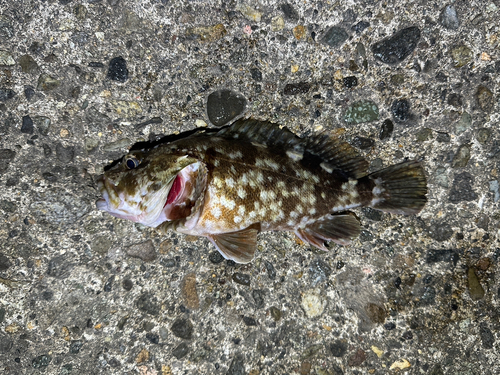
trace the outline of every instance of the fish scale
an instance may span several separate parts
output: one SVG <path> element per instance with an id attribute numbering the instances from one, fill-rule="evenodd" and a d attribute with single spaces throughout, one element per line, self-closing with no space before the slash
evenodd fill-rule
<path id="1" fill-rule="evenodd" d="M 98 208 L 116 216 L 155 227 L 162 231 L 173 229 L 181 233 L 207 237 L 226 258 L 242 263 L 252 261 L 256 249 L 257 235 L 260 231 L 279 230 L 292 231 L 305 242 L 325 250 L 325 242 L 330 241 L 346 245 L 361 232 L 360 222 L 349 210 L 363 205 L 387 212 L 401 214 L 416 214 L 425 206 L 427 189 L 425 174 L 421 164 L 416 161 L 404 162 L 370 174 L 366 173 L 368 163 L 350 144 L 324 134 L 314 135 L 301 139 L 288 130 L 272 123 L 248 119 L 239 121 L 214 133 L 201 132 L 148 150 L 128 153 L 122 161 L 99 178 L 98 184 L 103 197 L 97 203 Z"/>

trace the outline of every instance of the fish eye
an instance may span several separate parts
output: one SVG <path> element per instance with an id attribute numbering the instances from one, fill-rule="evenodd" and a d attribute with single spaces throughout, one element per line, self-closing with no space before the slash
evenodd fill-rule
<path id="1" fill-rule="evenodd" d="M 125 157 L 125 164 L 128 169 L 134 169 L 139 166 L 140 162 L 138 159 L 133 156 L 130 155 Z"/>

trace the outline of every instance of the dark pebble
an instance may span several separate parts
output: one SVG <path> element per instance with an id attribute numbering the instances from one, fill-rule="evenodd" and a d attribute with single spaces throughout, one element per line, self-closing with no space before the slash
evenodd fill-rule
<path id="1" fill-rule="evenodd" d="M 262 72 L 257 68 L 256 68 L 249 69 L 253 79 L 258 82 L 262 82 Z"/>
<path id="2" fill-rule="evenodd" d="M 411 331 L 405 331 L 402 336 L 402 338 L 406 340 L 410 340 L 413 339 L 413 335 Z"/>
<path id="3" fill-rule="evenodd" d="M 106 292 L 110 292 L 112 290 L 112 286 L 115 278 L 115 275 L 111 275 L 113 276 L 110 276 L 104 285 L 103 290 Z"/>
<path id="4" fill-rule="evenodd" d="M 327 30 L 321 39 L 321 43 L 322 42 L 333 48 L 338 47 L 344 43 L 349 37 L 348 33 L 347 32 L 344 28 L 336 26 L 333 26 Z"/>
<path id="5" fill-rule="evenodd" d="M 477 199 L 477 195 L 474 191 L 472 187 L 474 180 L 473 176 L 467 172 L 463 172 L 463 173 L 455 175 L 449 197 L 449 201 L 455 204 L 464 201 L 473 201 Z"/>
<path id="6" fill-rule="evenodd" d="M 385 139 L 390 138 L 393 132 L 394 127 L 393 122 L 389 119 L 387 119 L 382 123 L 381 128 L 379 135 L 379 139 L 381 140 Z"/>
<path id="7" fill-rule="evenodd" d="M 310 89 L 310 84 L 305 82 L 298 82 L 300 83 L 291 84 L 287 84 L 284 89 L 283 93 L 285 94 L 283 95 L 294 95 L 307 93 Z"/>
<path id="8" fill-rule="evenodd" d="M 182 318 L 177 318 L 172 325 L 171 330 L 175 336 L 183 339 L 187 339 L 188 340 L 192 338 L 193 328 L 193 326 L 190 320 Z"/>
<path id="9" fill-rule="evenodd" d="M 2 332 L 0 332 L 0 353 L 4 354 L 9 352 L 11 349 L 13 345 L 13 341 L 5 334 Z"/>
<path id="10" fill-rule="evenodd" d="M 158 302 L 157 298 L 153 295 L 149 293 L 146 292 L 139 296 L 137 300 L 136 301 L 136 305 L 138 309 L 142 311 L 151 315 L 155 316 L 159 315 L 160 311 L 160 305 Z"/>
<path id="11" fill-rule="evenodd" d="M 333 342 L 332 342 L 329 347 L 331 353 L 334 357 L 338 357 L 338 358 L 342 357 L 346 354 L 348 347 L 348 343 L 344 340 L 337 340 Z"/>
<path id="12" fill-rule="evenodd" d="M 225 375 L 246 375 L 246 372 L 244 364 L 244 357 L 241 353 L 237 353 L 233 358 L 230 365 L 228 370 Z"/>
<path id="13" fill-rule="evenodd" d="M 158 344 L 159 342 L 159 335 L 154 333 L 148 332 L 146 335 L 146 339 L 152 343 L 154 344 Z"/>
<path id="14" fill-rule="evenodd" d="M 381 211 L 373 209 L 369 207 L 364 207 L 366 208 L 362 208 L 361 210 L 367 219 L 374 221 L 381 221 L 382 219 L 383 214 Z"/>
<path id="15" fill-rule="evenodd" d="M 384 324 L 384 329 L 388 330 L 392 330 L 396 328 L 396 327 L 395 323 L 391 322 L 387 322 L 389 323 Z"/>
<path id="16" fill-rule="evenodd" d="M 267 271 L 268 277 L 272 280 L 274 280 L 276 277 L 276 271 L 272 263 L 266 260 L 264 261 L 264 265 Z"/>
<path id="17" fill-rule="evenodd" d="M 243 316 L 242 319 L 245 325 L 248 326 L 256 326 L 257 324 L 256 320 L 254 318 L 246 316 Z"/>
<path id="18" fill-rule="evenodd" d="M 373 139 L 364 137 L 356 136 L 355 136 L 352 141 L 351 144 L 355 147 L 359 148 L 360 149 L 366 149 L 370 148 L 374 146 L 375 142 Z"/>
<path id="19" fill-rule="evenodd" d="M 471 145 L 469 144 L 464 144 L 459 147 L 459 148 L 453 158 L 452 163 L 452 167 L 455 168 L 462 168 L 466 167 L 470 158 L 471 154 Z"/>
<path id="20" fill-rule="evenodd" d="M 52 300 L 54 294 L 53 291 L 49 290 L 47 290 L 41 293 L 43 294 L 41 295 L 42 299 L 48 301 Z"/>
<path id="21" fill-rule="evenodd" d="M 11 265 L 11 263 L 8 258 L 8 257 L 3 254 L 0 253 L 0 271 L 4 271 L 8 269 Z"/>
<path id="22" fill-rule="evenodd" d="M 462 106 L 463 104 L 462 96 L 459 94 L 455 93 L 451 93 L 448 97 L 447 101 L 449 105 L 451 105 L 457 108 Z"/>
<path id="23" fill-rule="evenodd" d="M 209 95 L 207 101 L 207 114 L 210 122 L 216 126 L 220 126 L 224 125 L 238 116 L 245 110 L 246 100 L 243 96 L 235 92 L 224 89 L 213 92 Z"/>
<path id="24" fill-rule="evenodd" d="M 436 223 L 431 223 L 431 224 L 428 228 L 428 233 L 431 238 L 437 241 L 445 241 L 449 239 L 453 236 L 454 232 L 450 225 L 450 224 L 443 222 L 434 222 Z"/>
<path id="25" fill-rule="evenodd" d="M 256 289 L 252 291 L 252 297 L 255 303 L 255 308 L 259 309 L 263 307 L 265 303 L 264 299 L 265 295 L 265 291 Z"/>
<path id="26" fill-rule="evenodd" d="M 63 279 L 69 276 L 75 264 L 68 262 L 66 258 L 62 256 L 56 256 L 49 261 L 47 272 L 47 275 L 59 279 Z"/>
<path id="27" fill-rule="evenodd" d="M 24 88 L 24 94 L 27 100 L 30 101 L 33 97 L 35 94 L 35 90 L 33 86 L 27 85 Z"/>
<path id="28" fill-rule="evenodd" d="M 72 146 L 64 147 L 61 143 L 57 143 L 56 148 L 56 155 L 58 160 L 64 163 L 70 163 L 73 159 L 75 154 L 75 150 L 74 146 Z"/>
<path id="29" fill-rule="evenodd" d="M 436 140 L 439 142 L 446 143 L 450 142 L 451 138 L 451 137 L 448 133 L 444 132 L 437 132 L 437 135 Z"/>
<path id="30" fill-rule="evenodd" d="M 109 79 L 120 82 L 125 82 L 128 78 L 129 73 L 127 67 L 127 63 L 123 57 L 119 56 L 112 59 L 109 64 L 107 76 Z"/>
<path id="31" fill-rule="evenodd" d="M 221 255 L 219 251 L 214 251 L 209 254 L 209 258 L 210 262 L 215 263 L 213 264 L 218 264 L 224 261 L 224 257 Z"/>
<path id="32" fill-rule="evenodd" d="M 42 145 L 43 151 L 43 153 L 45 157 L 50 157 L 52 154 L 52 150 L 48 144 L 44 144 Z"/>
<path id="33" fill-rule="evenodd" d="M 188 354 L 189 350 L 189 349 L 186 343 L 182 342 L 177 347 L 172 350 L 172 354 L 175 358 L 179 360 L 186 356 Z"/>
<path id="34" fill-rule="evenodd" d="M 493 95 L 493 94 L 490 89 L 484 86 L 480 85 L 477 89 L 476 94 L 476 98 L 479 106 L 482 110 L 486 112 L 490 112 L 493 108 L 495 101 Z"/>
<path id="35" fill-rule="evenodd" d="M 15 98 L 13 97 L 17 94 L 12 89 L 4 88 L 0 88 L 0 102 L 4 102 L 10 99 Z"/>
<path id="36" fill-rule="evenodd" d="M 33 134 L 34 130 L 33 121 L 29 115 L 27 115 L 22 117 L 22 120 L 21 133 L 28 134 Z"/>
<path id="37" fill-rule="evenodd" d="M 81 348 L 83 345 L 83 341 L 79 340 L 75 340 L 73 341 L 72 341 L 69 348 L 69 352 L 72 354 L 77 354 L 79 353 Z"/>
<path id="38" fill-rule="evenodd" d="M 286 18 L 292 20 L 296 21 L 299 20 L 299 15 L 292 5 L 289 4 L 289 3 L 285 3 L 281 5 L 281 9 L 283 12 Z"/>
<path id="39" fill-rule="evenodd" d="M 418 27 L 414 26 L 412 27 L 406 28 L 399 31 L 390 37 L 382 40 L 373 44 L 371 48 L 375 58 L 386 64 L 395 64 L 402 61 L 414 51 L 420 38 L 420 31 Z"/>
<path id="40" fill-rule="evenodd" d="M 37 71 L 39 67 L 38 65 L 33 58 L 29 55 L 24 55 L 19 58 L 18 62 L 21 67 L 22 72 L 25 73 L 32 73 Z"/>
<path id="41" fill-rule="evenodd" d="M 127 278 L 122 281 L 122 286 L 124 290 L 129 291 L 133 288 L 133 284 L 132 280 L 131 280 Z"/>
<path id="42" fill-rule="evenodd" d="M 349 76 L 343 78 L 343 84 L 346 88 L 350 88 L 354 87 L 358 85 L 358 80 L 356 76 Z"/>
<path id="43" fill-rule="evenodd" d="M 454 5 L 449 4 L 451 5 L 447 5 L 442 9 L 439 21 L 446 28 L 450 30 L 456 30 L 460 27 L 460 22 Z"/>
<path id="44" fill-rule="evenodd" d="M 371 322 L 379 324 L 384 323 L 385 319 L 386 319 L 387 313 L 384 307 L 378 305 L 374 303 L 368 303 L 365 307 L 364 309 L 370 320 Z"/>
<path id="45" fill-rule="evenodd" d="M 37 369 L 48 366 L 52 359 L 52 357 L 51 356 L 47 354 L 48 355 L 41 355 L 37 357 L 32 360 L 32 366 Z"/>
<path id="46" fill-rule="evenodd" d="M 310 263 L 309 268 L 309 276 L 312 282 L 313 287 L 318 283 L 326 281 L 331 274 L 332 270 L 330 266 L 326 263 L 319 259 L 316 259 Z"/>
<path id="47" fill-rule="evenodd" d="M 408 120 L 410 116 L 410 104 L 408 100 L 406 99 L 397 99 L 392 103 L 391 108 L 391 112 L 395 120 L 400 122 L 404 122 Z"/>
<path id="48" fill-rule="evenodd" d="M 362 33 L 364 30 L 370 26 L 370 23 L 366 21 L 360 21 L 351 27 L 351 31 L 352 30 L 358 34 Z"/>
<path id="49" fill-rule="evenodd" d="M 483 349 L 493 349 L 495 341 L 495 337 L 491 330 L 484 321 L 480 325 L 480 327 L 479 332 L 482 344 Z"/>
<path id="50" fill-rule="evenodd" d="M 0 38 L 7 40 L 13 37 L 15 33 L 14 28 L 12 25 L 12 21 L 9 17 L 4 15 L 0 15 Z"/>
<path id="51" fill-rule="evenodd" d="M 232 277 L 233 281 L 234 281 L 239 284 L 247 286 L 250 286 L 250 283 L 251 279 L 249 275 L 236 272 L 238 273 L 234 273 Z"/>
<path id="52" fill-rule="evenodd" d="M 170 268 L 176 267 L 178 264 L 178 262 L 173 258 L 170 258 L 166 259 L 162 259 L 160 262 L 160 263 L 163 267 Z"/>
<path id="53" fill-rule="evenodd" d="M 94 68 L 104 68 L 104 64 L 100 62 L 89 62 L 88 66 Z"/>

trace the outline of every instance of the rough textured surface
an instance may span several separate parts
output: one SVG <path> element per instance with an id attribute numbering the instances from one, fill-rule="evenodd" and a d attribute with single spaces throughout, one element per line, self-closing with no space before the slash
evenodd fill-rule
<path id="1" fill-rule="evenodd" d="M 216 2 L 170 1 L 127 2 L 122 0 L 21 2 L 0 0 L 0 183 L 2 187 L 0 237 L 0 374 L 364 374 L 497 374 L 500 351 L 499 246 L 500 198 L 499 65 L 499 5 L 496 1 L 336 2 Z M 358 146 L 371 162 L 370 171 L 409 158 L 423 159 L 429 180 L 429 203 L 418 216 L 404 217 L 364 210 L 356 211 L 364 226 L 361 236 L 349 247 L 334 246 L 325 254 L 314 251 L 287 233 L 260 235 L 256 261 L 242 267 L 221 259 L 207 241 L 170 233 L 163 237 L 149 229 L 96 212 L 94 178 L 112 161 L 123 155 L 137 141 L 155 141 L 165 134 L 190 130 L 210 123 L 209 113 L 221 113 L 224 102 L 207 109 L 209 94 L 228 89 L 241 104 L 230 116 L 248 116 L 275 121 L 301 135 L 321 130 L 333 133 Z M 374 103 L 368 109 L 355 103 Z"/>

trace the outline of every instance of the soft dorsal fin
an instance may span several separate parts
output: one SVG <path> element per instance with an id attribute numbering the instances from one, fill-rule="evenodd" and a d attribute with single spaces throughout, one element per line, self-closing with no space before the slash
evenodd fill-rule
<path id="1" fill-rule="evenodd" d="M 248 263 L 254 258 L 257 242 L 257 235 L 259 231 L 255 226 L 252 226 L 242 230 L 234 232 L 208 235 L 209 240 L 213 243 L 222 255 L 227 259 L 233 260 L 237 263 Z"/>
<path id="2" fill-rule="evenodd" d="M 266 121 L 261 121 L 253 119 L 240 119 L 231 125 L 218 131 L 215 135 L 225 138 L 243 140 L 260 144 L 265 145 L 270 148 L 280 148 L 284 150 L 293 150 L 295 154 L 301 154 L 308 153 L 316 156 L 322 159 L 327 169 L 339 170 L 349 177 L 357 179 L 366 175 L 368 167 L 368 163 L 357 151 L 354 147 L 343 141 L 337 138 L 332 137 L 324 133 L 304 138 L 300 138 L 285 127 L 281 128 L 276 124 Z"/>

